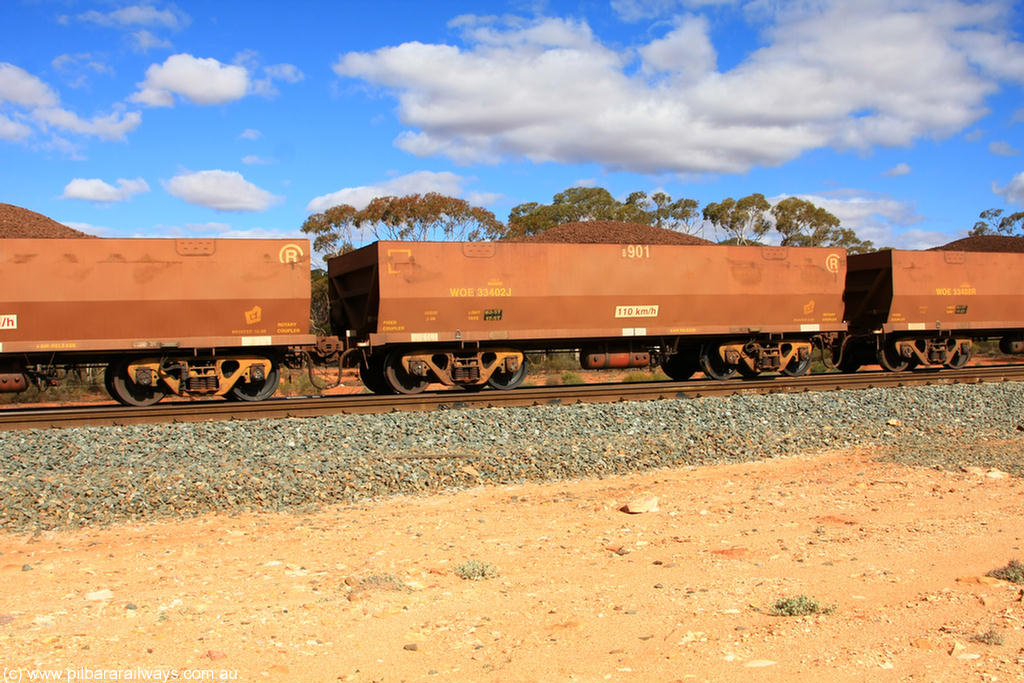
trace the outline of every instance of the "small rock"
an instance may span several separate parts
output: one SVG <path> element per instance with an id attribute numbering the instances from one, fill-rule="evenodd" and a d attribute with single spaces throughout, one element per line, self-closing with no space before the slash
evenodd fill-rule
<path id="1" fill-rule="evenodd" d="M 202 656 L 209 659 L 212 661 L 215 661 L 223 659 L 227 657 L 226 653 L 221 651 L 213 650 L 209 650 Z"/>
<path id="2" fill-rule="evenodd" d="M 274 673 L 283 674 L 287 674 L 291 672 L 288 666 L 275 664 L 269 667 L 269 672 Z"/>
<path id="3" fill-rule="evenodd" d="M 749 668 L 761 668 L 773 666 L 777 663 L 771 660 L 761 659 L 757 660 L 751 660 L 744 663 L 744 667 Z"/>
<path id="4" fill-rule="evenodd" d="M 919 638 L 912 641 L 911 645 L 915 648 L 923 650 L 931 650 L 935 647 L 933 642 L 928 639 L 924 638 Z"/>
<path id="5" fill-rule="evenodd" d="M 657 496 L 649 495 L 643 495 L 629 501 L 619 510 L 631 514 L 639 514 L 653 512 L 659 511 L 658 504 L 659 500 Z"/>
<path id="6" fill-rule="evenodd" d="M 993 585 L 1003 585 L 1005 582 L 997 578 L 989 576 L 969 576 L 967 577 L 960 577 L 956 579 L 957 582 L 962 583 L 974 584 Z"/>
<path id="7" fill-rule="evenodd" d="M 956 655 L 957 659 L 962 660 L 973 660 L 978 659 L 982 656 L 976 653 L 960 653 L 962 654 Z"/>
<path id="8" fill-rule="evenodd" d="M 460 471 L 472 477 L 481 477 L 480 472 L 471 465 L 466 465 L 462 467 L 461 466 Z"/>
<path id="9" fill-rule="evenodd" d="M 108 589 L 103 589 L 87 593 L 86 592 L 85 599 L 89 601 L 96 601 L 109 600 L 113 598 L 113 592 Z"/>
<path id="10" fill-rule="evenodd" d="M 6 625 L 14 621 L 14 616 L 10 615 L 0 615 L 0 626 Z"/>
<path id="11" fill-rule="evenodd" d="M 898 427 L 902 426 L 902 424 L 901 420 L 894 418 L 890 418 L 892 419 L 887 420 L 886 424 L 890 426 Z"/>
<path id="12" fill-rule="evenodd" d="M 33 567 L 29 564 L 24 564 L 21 569 L 23 572 L 32 571 Z"/>
<path id="13" fill-rule="evenodd" d="M 419 647 L 420 646 L 416 643 L 408 643 L 403 646 L 404 651 L 405 650 L 410 651 L 418 651 Z"/>
<path id="14" fill-rule="evenodd" d="M 136 605 L 133 603 L 131 603 L 130 602 L 125 604 L 124 608 L 126 609 L 124 610 L 133 610 L 133 611 L 138 609 Z"/>

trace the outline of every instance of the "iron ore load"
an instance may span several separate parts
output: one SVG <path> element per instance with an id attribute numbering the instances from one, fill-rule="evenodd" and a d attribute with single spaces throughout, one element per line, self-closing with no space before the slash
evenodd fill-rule
<path id="1" fill-rule="evenodd" d="M 683 381 L 699 371 L 712 380 L 774 372 L 797 377 L 807 372 L 816 346 L 827 363 L 848 372 L 875 363 L 892 372 L 923 365 L 959 367 L 967 363 L 978 339 L 998 339 L 1005 354 L 1024 354 L 1024 292 L 1019 285 L 1024 254 L 945 250 L 922 252 L 890 251 L 848 256 L 843 249 L 709 245 L 693 237 L 670 244 L 627 230 L 621 244 L 605 240 L 494 242 L 376 242 L 328 261 L 331 336 L 309 335 L 310 247 L 308 240 L 137 239 L 25 238 L 15 231 L 0 243 L 0 392 L 53 385 L 77 367 L 103 368 L 106 388 L 115 399 L 128 405 L 147 406 L 168 395 L 262 401 L 275 393 L 281 368 L 324 363 L 359 368 L 363 384 L 376 393 L 416 393 L 433 383 L 470 390 L 514 388 L 523 382 L 531 352 L 575 351 L 584 369 L 661 367 L 670 378 Z M 35 232 L 56 228 L 37 217 Z"/>

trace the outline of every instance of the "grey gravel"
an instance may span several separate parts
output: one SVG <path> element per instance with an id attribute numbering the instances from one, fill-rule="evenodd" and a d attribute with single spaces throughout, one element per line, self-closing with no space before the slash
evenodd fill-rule
<path id="1" fill-rule="evenodd" d="M 428 492 L 467 485 L 592 477 L 656 468 L 748 461 L 855 446 L 875 445 L 903 464 L 948 468 L 977 464 L 1024 477 L 1024 384 L 1002 383 L 623 403 L 476 409 L 309 418 L 0 432 L 0 529 L 21 532 L 131 520 L 190 516 L 213 511 L 308 510 L 326 503 L 349 502 L 399 493 Z"/>

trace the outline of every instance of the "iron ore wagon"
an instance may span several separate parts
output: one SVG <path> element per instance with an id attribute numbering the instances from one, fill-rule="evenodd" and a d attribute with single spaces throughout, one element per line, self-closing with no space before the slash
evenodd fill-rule
<path id="1" fill-rule="evenodd" d="M 750 376 L 769 369 L 797 376 L 807 371 L 815 336 L 843 332 L 843 293 L 847 257 L 843 249 L 746 246 L 695 246 L 634 244 L 488 243 L 403 242 L 380 241 L 329 261 L 332 328 L 348 348 L 361 348 L 363 382 L 376 393 L 415 393 L 433 382 L 474 389 L 487 385 L 504 390 L 520 384 L 526 372 L 528 350 L 579 349 L 583 368 L 629 368 L 659 364 L 672 379 L 685 379 L 699 369 L 712 378 L 727 378 L 739 372 Z"/>
<path id="2" fill-rule="evenodd" d="M 22 391 L 32 380 L 42 383 L 55 382 L 59 371 L 73 366 L 106 366 L 105 385 L 114 398 L 128 405 L 149 405 L 166 395 L 218 395 L 239 400 L 259 400 L 275 393 L 281 365 L 292 346 L 312 344 L 316 339 L 309 334 L 309 242 L 302 240 L 162 239 L 4 239 L 0 241 L 0 270 L 4 282 L 0 294 L 0 391 Z"/>

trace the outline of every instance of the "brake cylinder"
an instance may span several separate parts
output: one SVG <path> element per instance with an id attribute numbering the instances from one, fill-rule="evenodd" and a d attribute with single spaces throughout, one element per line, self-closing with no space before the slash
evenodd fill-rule
<path id="1" fill-rule="evenodd" d="M 580 350 L 580 364 L 583 369 L 618 369 L 648 367 L 650 363 L 650 353 L 646 351 L 610 348 L 598 349 L 591 348 Z"/>

